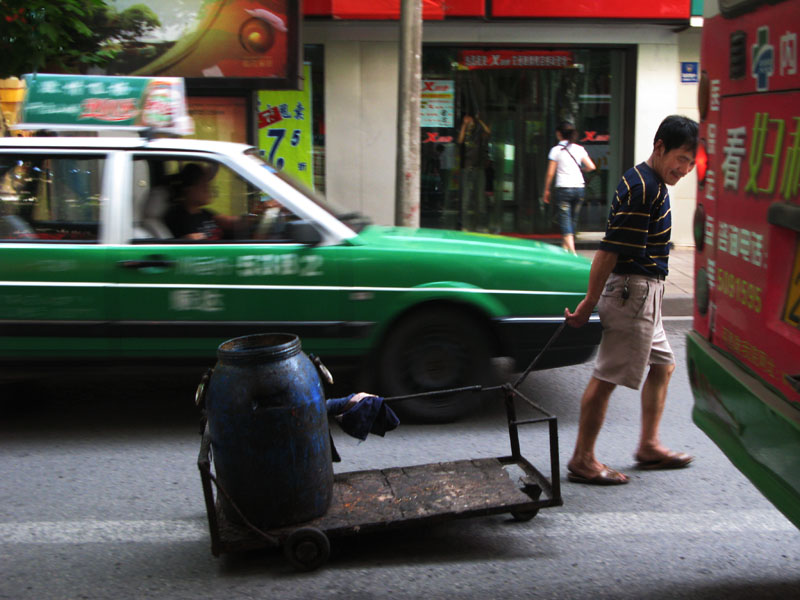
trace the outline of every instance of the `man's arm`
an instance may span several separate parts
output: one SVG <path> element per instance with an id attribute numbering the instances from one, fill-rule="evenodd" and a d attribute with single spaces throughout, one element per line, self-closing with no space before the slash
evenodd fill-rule
<path id="1" fill-rule="evenodd" d="M 589 319 L 594 308 L 598 302 L 607 280 L 617 262 L 618 254 L 603 250 L 598 250 L 595 254 L 591 267 L 588 289 L 585 297 L 578 305 L 573 314 L 565 307 L 565 318 L 568 325 L 578 328 L 584 325 Z"/>
<path id="2" fill-rule="evenodd" d="M 462 144 L 465 139 L 466 129 L 469 123 L 473 121 L 473 118 L 469 115 L 465 115 L 463 118 L 462 123 L 459 134 L 457 140 L 457 144 Z"/>

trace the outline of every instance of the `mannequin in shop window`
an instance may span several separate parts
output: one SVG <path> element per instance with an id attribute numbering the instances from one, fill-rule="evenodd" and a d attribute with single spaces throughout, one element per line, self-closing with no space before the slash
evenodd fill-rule
<path id="1" fill-rule="evenodd" d="M 463 118 L 457 141 L 461 147 L 462 152 L 461 187 L 461 228 L 467 230 L 475 229 L 479 219 L 483 219 L 485 215 L 485 170 L 488 163 L 488 142 L 491 131 L 489 127 L 482 121 L 479 114 L 472 115 L 466 112 Z"/>

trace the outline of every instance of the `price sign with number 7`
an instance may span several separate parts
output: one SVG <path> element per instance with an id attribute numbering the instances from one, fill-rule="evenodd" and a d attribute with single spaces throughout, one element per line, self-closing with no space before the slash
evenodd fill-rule
<path id="1" fill-rule="evenodd" d="M 304 89 L 300 91 L 262 91 L 258 93 L 258 144 L 262 155 L 274 167 L 313 189 L 314 185 L 313 168 L 312 124 L 311 81 L 310 64 L 305 64 L 304 69 Z"/>

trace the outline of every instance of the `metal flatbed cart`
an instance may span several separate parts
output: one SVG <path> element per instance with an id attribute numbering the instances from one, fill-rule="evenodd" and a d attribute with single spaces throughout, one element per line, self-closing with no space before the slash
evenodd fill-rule
<path id="1" fill-rule="evenodd" d="M 534 517 L 542 507 L 561 506 L 557 428 L 557 420 L 510 385 L 493 387 L 477 386 L 429 393 L 428 396 L 469 392 L 492 396 L 505 402 L 511 453 L 506 456 L 347 472 L 334 475 L 333 496 L 330 508 L 325 515 L 304 523 L 263 531 L 242 518 L 244 525 L 232 523 L 220 508 L 219 495 L 225 493 L 217 483 L 212 470 L 211 442 L 207 426 L 203 434 L 198 461 L 208 517 L 213 556 L 229 552 L 270 547 L 282 547 L 288 560 L 299 570 L 313 570 L 325 563 L 330 555 L 329 537 L 358 535 L 470 517 L 509 513 L 517 520 L 525 521 Z M 545 423 L 548 427 L 550 455 L 550 480 L 520 453 L 519 427 Z M 517 419 L 517 405 L 521 402 L 535 410 L 540 417 Z M 518 482 L 513 481 L 506 468 L 514 464 L 524 474 Z M 405 396 L 386 400 L 392 402 L 410 398 Z"/>
<path id="2" fill-rule="evenodd" d="M 310 571 L 322 566 L 330 556 L 330 538 L 373 533 L 464 518 L 509 513 L 518 521 L 526 521 L 534 517 L 541 508 L 562 505 L 559 474 L 559 457 L 557 419 L 520 392 L 518 387 L 563 328 L 563 323 L 516 383 L 492 387 L 474 386 L 385 399 L 389 403 L 415 398 L 470 393 L 477 393 L 487 398 L 504 402 L 511 454 L 503 456 L 339 473 L 334 475 L 332 503 L 326 514 L 310 521 L 264 531 L 248 522 L 213 475 L 210 435 L 206 424 L 202 438 L 198 461 L 208 518 L 212 552 L 215 557 L 223 553 L 271 547 L 282 547 L 286 557 L 297 569 Z M 521 454 L 519 428 L 546 424 L 549 438 L 549 479 Z M 221 508 L 221 493 L 239 514 L 243 524 L 231 523 Z M 518 419 L 517 408 L 521 406 L 529 407 L 538 416 Z M 509 469 L 521 474 L 517 481 L 512 480 Z"/>

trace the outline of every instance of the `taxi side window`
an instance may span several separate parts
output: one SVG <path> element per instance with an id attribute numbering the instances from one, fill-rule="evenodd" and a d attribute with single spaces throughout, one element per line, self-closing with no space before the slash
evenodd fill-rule
<path id="1" fill-rule="evenodd" d="M 0 241 L 42 241 L 97 242 L 100 235 L 100 200 L 104 163 L 104 159 L 92 156 L 55 156 L 7 153 L 0 155 Z"/>
<path id="2" fill-rule="evenodd" d="M 158 242 L 184 243 L 216 241 L 227 243 L 260 241 L 269 242 L 287 241 L 284 234 L 286 223 L 297 218 L 277 201 L 239 176 L 236 172 L 222 164 L 205 160 L 180 160 L 173 157 L 134 157 L 133 192 L 133 242 L 138 243 Z"/>

